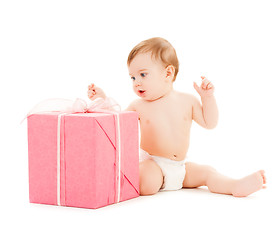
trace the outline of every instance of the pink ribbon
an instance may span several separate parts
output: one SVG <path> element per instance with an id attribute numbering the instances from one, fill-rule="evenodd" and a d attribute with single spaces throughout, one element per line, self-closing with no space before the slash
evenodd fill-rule
<path id="1" fill-rule="evenodd" d="M 102 112 L 106 110 L 113 111 L 121 111 L 120 105 L 116 103 L 116 101 L 111 98 L 105 98 L 107 99 L 99 98 L 98 98 L 93 101 L 89 104 L 87 104 L 85 100 L 78 98 L 77 99 L 73 101 L 73 100 L 58 98 L 54 98 L 52 99 L 47 99 L 41 102 L 34 107 L 27 115 L 27 117 L 33 114 L 44 113 L 49 112 L 72 113 L 77 113 L 98 112 Z"/>

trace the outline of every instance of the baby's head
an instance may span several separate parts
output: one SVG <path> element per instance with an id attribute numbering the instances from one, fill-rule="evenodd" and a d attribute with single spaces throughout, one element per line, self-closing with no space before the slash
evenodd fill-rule
<path id="1" fill-rule="evenodd" d="M 168 41 L 162 38 L 151 38 L 140 43 L 133 48 L 128 57 L 127 63 L 128 65 L 130 75 L 133 80 L 133 88 L 137 95 L 147 100 L 155 100 L 160 98 L 172 89 L 172 85 L 176 78 L 179 68 L 179 64 L 175 49 L 173 47 Z"/>

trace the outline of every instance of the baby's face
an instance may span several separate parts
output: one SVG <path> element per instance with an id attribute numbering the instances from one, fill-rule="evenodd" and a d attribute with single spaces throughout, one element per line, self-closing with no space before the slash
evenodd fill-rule
<path id="1" fill-rule="evenodd" d="M 133 90 L 137 95 L 145 100 L 149 101 L 153 101 L 158 99 L 167 94 L 172 85 L 172 81 L 167 78 L 167 73 L 166 69 L 160 61 L 154 59 L 151 55 L 151 53 L 141 53 L 136 56 L 132 61 L 128 67 L 130 76 L 133 82 Z"/>

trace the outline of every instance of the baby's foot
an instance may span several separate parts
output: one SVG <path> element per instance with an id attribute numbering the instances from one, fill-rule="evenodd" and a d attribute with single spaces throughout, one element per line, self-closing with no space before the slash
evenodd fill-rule
<path id="1" fill-rule="evenodd" d="M 267 187 L 263 185 L 266 184 L 266 179 L 264 170 L 260 170 L 260 171 L 254 173 L 241 179 L 237 180 L 232 195 L 236 197 L 245 197 L 261 189 Z"/>

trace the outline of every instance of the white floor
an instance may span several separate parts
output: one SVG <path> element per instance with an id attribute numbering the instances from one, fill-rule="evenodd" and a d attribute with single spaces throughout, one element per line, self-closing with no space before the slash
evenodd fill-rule
<path id="1" fill-rule="evenodd" d="M 17 184 L 9 185 L 10 189 L 5 188 L 7 194 L 1 195 L 1 217 L 2 222 L 0 234 L 0 239 L 69 239 L 187 239 L 262 239 L 273 240 L 278 238 L 277 225 L 277 195 L 272 187 L 258 192 L 247 198 L 236 198 L 225 195 L 212 194 L 206 188 L 192 189 L 184 189 L 179 191 L 161 192 L 153 196 L 141 197 L 95 210 L 35 204 L 29 204 L 26 182 L 18 182 Z"/>

